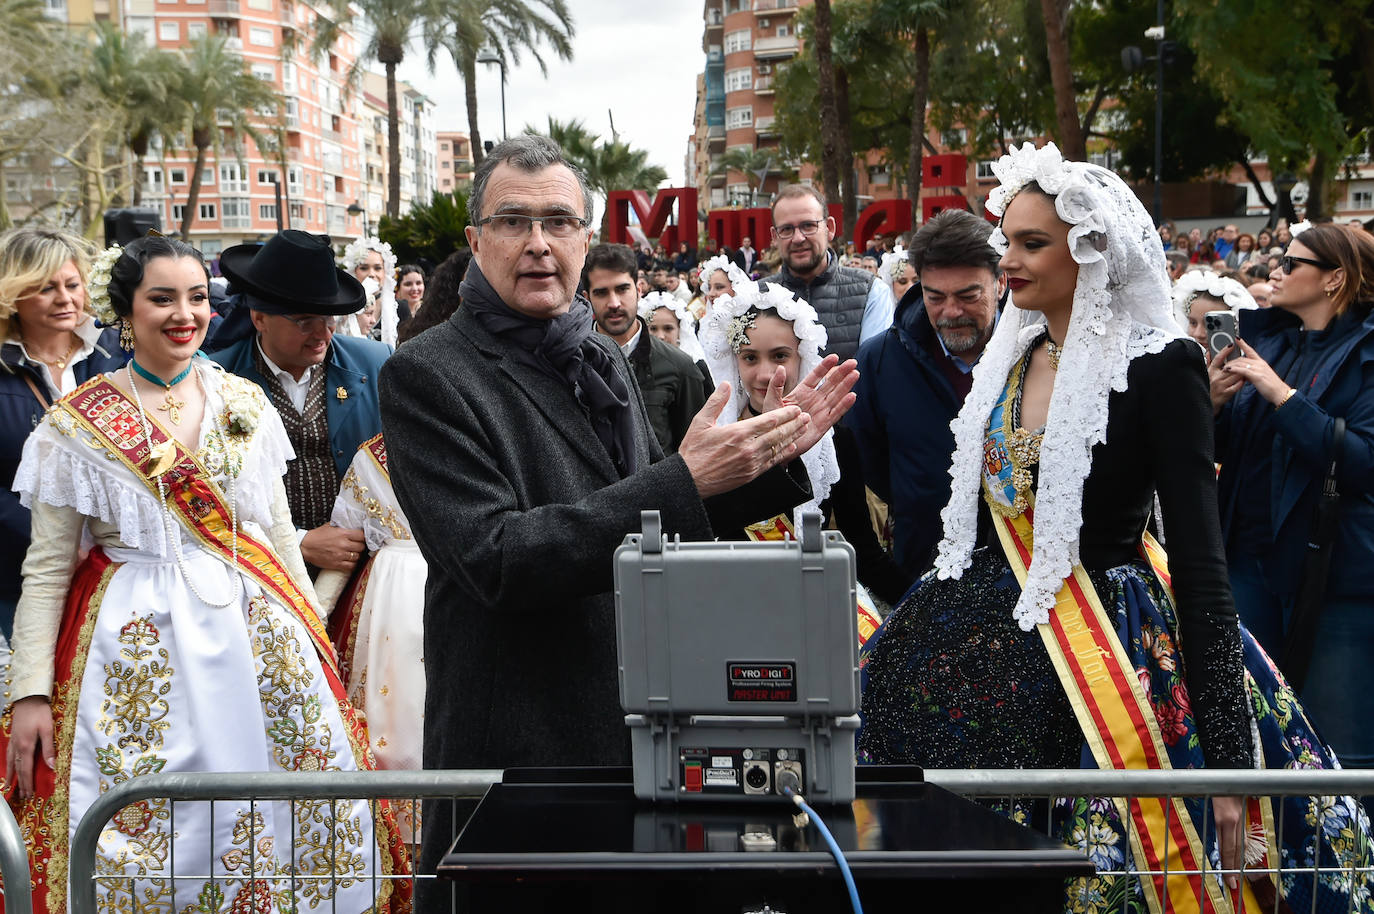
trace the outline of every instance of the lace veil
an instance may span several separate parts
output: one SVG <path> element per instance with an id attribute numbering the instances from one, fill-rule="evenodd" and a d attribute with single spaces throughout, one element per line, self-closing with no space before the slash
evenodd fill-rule
<path id="1" fill-rule="evenodd" d="M 812 306 L 781 286 L 771 283 L 762 284 L 742 278 L 732 281 L 735 295 L 723 295 L 717 298 L 702 321 L 700 339 L 712 377 L 716 382 L 727 381 L 731 386 L 730 399 L 717 420 L 717 425 L 726 425 L 738 420 L 748 401 L 739 374 L 733 337 L 743 330 L 738 322 L 751 308 L 759 311 L 774 310 L 779 317 L 791 322 L 797 339 L 800 358 L 799 379 L 803 379 L 822 362 L 821 350 L 826 346 L 827 334 Z M 832 486 L 840 477 L 832 430 L 801 457 L 810 478 L 814 499 L 794 509 L 794 521 L 799 530 L 803 510 L 819 510 L 819 504 L 828 497 Z"/>
<path id="2" fill-rule="evenodd" d="M 1065 162 L 1052 142 L 1039 149 L 1027 143 L 1003 157 L 992 168 L 1001 185 L 990 194 L 987 209 L 1000 217 L 1016 194 L 1032 181 L 1053 198 L 1057 216 L 1070 226 L 1068 244 L 1079 267 L 1072 312 L 1051 399 L 1040 456 L 1032 561 L 1014 616 L 1024 631 L 1046 621 L 1063 581 L 1079 559 L 1083 487 L 1091 466 L 1093 446 L 1106 440 L 1109 392 L 1126 390 L 1129 364 L 1135 357 L 1159 351 L 1184 333 L 1175 322 L 1162 244 L 1147 212 L 1130 188 L 1114 173 L 1089 163 Z M 984 440 L 988 418 L 1014 364 L 1042 333 L 1043 314 L 1017 309 L 1012 296 L 979 363 L 970 394 L 952 426 L 956 443 L 951 469 L 952 496 L 942 515 L 944 534 L 935 564 L 940 578 L 961 577 L 976 544 Z M 989 240 L 1000 252 L 1006 250 L 1007 240 L 998 227 Z"/>
<path id="3" fill-rule="evenodd" d="M 375 251 L 383 257 L 383 272 L 378 323 L 382 341 L 394 348 L 397 344 L 397 333 L 399 316 L 395 293 L 397 258 L 389 243 L 381 241 L 376 238 L 360 237 L 345 247 L 342 259 L 344 268 L 351 273 L 364 258 L 368 251 Z"/>
<path id="4" fill-rule="evenodd" d="M 670 309 L 679 321 L 679 348 L 695 361 L 703 361 L 707 358 L 701 344 L 697 338 L 695 317 L 689 311 L 686 304 L 672 294 L 663 292 L 652 292 L 640 299 L 638 307 L 638 315 L 647 322 L 651 319 L 653 312 L 657 309 L 663 307 Z"/>
<path id="5" fill-rule="evenodd" d="M 1194 299 L 1201 294 L 1206 294 L 1222 302 L 1233 312 L 1245 309 L 1256 309 L 1258 305 L 1246 288 L 1234 279 L 1222 276 L 1208 269 L 1186 271 L 1173 287 L 1172 298 L 1175 310 L 1175 318 L 1182 329 L 1187 329 L 1188 313 Z"/>
<path id="6" fill-rule="evenodd" d="M 719 254 L 700 264 L 699 279 L 704 291 L 710 280 L 711 275 L 717 270 L 721 270 L 725 272 L 732 288 L 738 289 L 738 283 L 751 281 L 742 269 L 724 254 Z"/>

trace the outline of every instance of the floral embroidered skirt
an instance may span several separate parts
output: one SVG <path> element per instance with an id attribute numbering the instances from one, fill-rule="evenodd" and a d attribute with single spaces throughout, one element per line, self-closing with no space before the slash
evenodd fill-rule
<path id="1" fill-rule="evenodd" d="M 1038 768 L 1097 767 L 1038 632 L 1022 632 L 1011 614 L 1021 590 L 1002 554 L 981 548 L 960 580 L 941 580 L 929 573 L 886 620 L 861 653 L 864 725 L 857 739 L 861 763 L 914 764 L 932 768 Z M 1094 584 L 1149 695 L 1173 768 L 1203 768 L 1203 759 L 1177 650 L 1178 627 L 1172 603 L 1148 565 L 1142 561 L 1092 574 Z M 1374 860 L 1369 819 L 1361 807 L 1348 797 L 1275 799 L 1275 820 L 1282 822 L 1282 835 L 1253 834 L 1251 840 L 1276 842 L 1284 873 L 1278 890 L 1293 911 L 1374 913 L 1374 879 L 1366 875 L 1322 874 L 1314 897 L 1310 867 L 1320 858 L 1322 867 L 1369 867 Z M 1031 819 L 1091 856 L 1099 875 L 1067 884 L 1066 910 L 1078 912 L 1145 912 L 1145 898 L 1136 879 L 1111 874 L 1132 868 L 1126 833 L 1114 803 L 1104 798 L 1060 799 L 1051 810 L 1024 803 L 1004 810 L 1021 822 Z M 1242 629 L 1247 686 L 1264 768 L 1333 768 L 1336 759 L 1318 738 L 1293 693 L 1255 641 Z M 1209 815 L 1205 839 L 1213 867 L 1220 863 Z M 1204 801 L 1187 803 L 1199 830 L 1204 826 Z"/>
<path id="2" fill-rule="evenodd" d="M 189 588 L 177 563 L 152 559 L 128 549 L 96 550 L 78 570 L 59 638 L 54 706 L 57 771 L 39 763 L 34 800 L 14 804 L 29 842 L 37 911 L 65 911 L 68 842 L 83 814 L 101 793 L 142 774 L 178 771 L 285 771 L 356 770 L 367 765 L 366 747 L 357 743 L 350 710 L 338 698 L 303 622 L 245 578 L 239 601 L 222 608 L 205 603 Z M 102 910 L 253 910 L 264 912 L 320 909 L 354 912 L 407 907 L 389 881 L 373 882 L 371 875 L 403 872 L 406 865 L 385 814 L 374 817 L 367 801 L 248 802 L 246 798 L 207 803 L 150 799 L 125 807 L 103 831 L 97 853 L 96 874 L 126 877 L 98 883 Z M 185 564 L 203 594 L 218 602 L 233 594 L 225 564 L 187 544 Z"/>

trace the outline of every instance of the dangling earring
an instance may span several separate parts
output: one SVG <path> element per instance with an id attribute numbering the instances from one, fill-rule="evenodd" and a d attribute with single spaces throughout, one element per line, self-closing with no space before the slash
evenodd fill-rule
<path id="1" fill-rule="evenodd" d="M 119 344 L 125 351 L 132 351 L 135 346 L 135 342 L 132 324 L 130 318 L 119 318 Z"/>

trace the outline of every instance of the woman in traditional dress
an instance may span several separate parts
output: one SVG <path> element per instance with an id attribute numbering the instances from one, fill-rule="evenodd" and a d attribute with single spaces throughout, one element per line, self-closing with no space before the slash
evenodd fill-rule
<path id="1" fill-rule="evenodd" d="M 343 478 L 330 521 L 334 526 L 363 530 L 370 555 L 354 575 L 324 570 L 315 582 L 321 603 L 330 620 L 331 639 L 338 652 L 340 670 L 351 705 L 366 719 L 369 741 L 379 769 L 421 770 L 425 690 L 423 643 L 424 589 L 428 570 L 392 488 L 385 444 L 380 434 L 362 444 Z M 397 810 L 407 842 L 418 843 L 418 829 L 407 806 Z"/>
<path id="2" fill-rule="evenodd" d="M 679 348 L 694 360 L 702 376 L 703 388 L 708 399 L 715 389 L 703 349 L 696 335 L 696 320 L 690 311 L 690 306 L 669 293 L 653 292 L 641 297 L 638 306 L 638 314 L 654 337 Z"/>
<path id="3" fill-rule="evenodd" d="M 1258 305 L 1243 285 L 1234 279 L 1221 276 L 1211 270 L 1189 270 L 1173 285 L 1172 294 L 1176 321 L 1188 336 L 1199 343 L 1206 357 L 1210 360 L 1205 316 L 1208 311 L 1230 311 L 1238 317 L 1242 310 L 1258 309 Z"/>
<path id="4" fill-rule="evenodd" d="M 803 396 L 815 390 L 816 383 L 839 362 L 836 356 L 821 358 L 827 335 L 811 305 L 780 286 L 743 279 L 734 284 L 735 294 L 718 297 L 701 328 L 701 339 L 713 377 L 731 384 L 731 398 L 717 420 L 722 426 L 775 408 L 790 396 Z M 791 516 L 759 518 L 744 529 L 745 538 L 761 542 L 798 536 L 803 512 L 812 511 L 835 517 L 836 525 L 855 549 L 859 582 L 886 603 L 901 597 L 908 582 L 880 546 L 870 520 L 856 445 L 849 430 L 838 425 L 800 457 L 810 483 L 813 498 L 796 506 Z M 875 629 L 878 613 L 861 587 L 861 641 Z"/>
<path id="5" fill-rule="evenodd" d="M 694 313 L 698 321 L 704 320 L 705 315 L 717 299 L 723 295 L 733 295 L 736 284 L 751 281 L 742 269 L 725 254 L 719 254 L 704 262 L 698 272 L 703 296 L 703 304 L 701 313 Z"/>
<path id="6" fill-rule="evenodd" d="M 360 237 L 345 247 L 341 265 L 360 281 L 370 278 L 375 279 L 380 287 L 378 316 L 375 322 L 380 329 L 380 340 L 393 347 L 397 344 L 397 331 L 400 322 L 412 316 L 408 308 L 402 313 L 396 297 L 396 275 L 397 259 L 389 243 L 374 238 Z"/>
<path id="7" fill-rule="evenodd" d="M 894 302 L 899 302 L 917 280 L 916 271 L 910 260 L 908 251 L 899 244 L 893 251 L 883 253 L 878 270 L 878 277 L 890 287 Z"/>
<path id="8" fill-rule="evenodd" d="M 987 205 L 1003 219 L 994 237 L 1012 293 L 954 428 L 953 484 L 936 566 L 885 621 L 864 652 L 862 759 L 953 768 L 1164 768 L 1333 767 L 1333 759 L 1314 734 L 1292 693 L 1235 618 L 1219 531 L 1207 380 L 1202 360 L 1174 321 L 1160 239 L 1138 199 L 1116 175 L 1097 166 L 1062 161 L 1056 148 L 1025 145 L 994 166 L 1001 184 Z M 1050 827 L 1091 856 L 1099 874 L 1069 883 L 1066 907 L 1075 911 L 1233 910 L 1243 892 L 1247 910 L 1270 910 L 1276 890 L 1297 911 L 1312 905 L 1312 862 L 1338 867 L 1369 865 L 1368 820 L 1350 797 L 1283 800 L 1282 834 L 1269 831 L 1275 802 L 1216 796 L 1212 801 L 1079 798 L 1054 804 Z M 1317 876 L 1319 909 L 1370 911 L 1369 875 Z M 1171 872 L 1238 867 L 1241 862 L 1288 868 L 1277 885 L 1269 874 L 1141 880 L 1118 874 L 1133 867 Z M 1173 562 L 1142 536 L 1157 490 Z"/>
<path id="9" fill-rule="evenodd" d="M 210 318 L 207 274 L 198 252 L 178 240 L 152 236 L 100 256 L 90 283 L 93 308 L 104 322 L 118 321 L 135 354 L 124 369 L 95 377 L 61 400 L 28 439 L 14 487 L 32 514 L 33 543 L 28 551 L 18 612 L 6 743 L 7 784 L 30 847 L 36 906 L 44 912 L 65 908 L 68 838 L 98 795 L 145 772 L 350 770 L 371 767 L 360 725 L 348 706 L 295 537 L 281 477 L 292 452 L 279 417 L 256 386 L 195 355 Z M 95 868 L 102 876 L 102 904 L 112 910 L 143 908 L 282 911 L 318 908 L 352 912 L 372 910 L 376 900 L 408 901 L 408 891 L 368 877 L 405 871 L 405 859 L 396 830 L 363 801 L 268 803 L 179 804 L 173 821 L 167 800 L 148 800 L 125 808 L 101 836 Z M 174 861 L 203 875 L 210 866 L 215 882 L 172 874 Z M 78 558 L 84 534 L 96 545 L 84 559 Z"/>
<path id="10" fill-rule="evenodd" d="M 9 637 L 20 592 L 22 561 L 30 539 L 29 512 L 10 489 L 26 439 L 38 424 L 48 406 L 96 374 L 120 367 L 128 356 L 118 345 L 118 331 L 98 326 L 87 306 L 86 283 L 93 246 L 83 239 L 61 231 L 24 228 L 0 234 L 0 623 L 5 641 L 0 641 L 0 655 L 7 663 Z"/>

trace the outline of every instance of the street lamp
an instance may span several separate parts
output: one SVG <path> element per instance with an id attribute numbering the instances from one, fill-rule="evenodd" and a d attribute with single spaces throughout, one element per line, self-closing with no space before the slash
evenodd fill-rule
<path id="1" fill-rule="evenodd" d="M 1142 69 L 1146 62 L 1154 62 L 1156 66 L 1156 96 L 1154 138 L 1154 174 L 1153 217 L 1157 226 L 1162 220 L 1163 112 L 1164 78 L 1165 65 L 1173 63 L 1178 46 L 1165 38 L 1164 9 L 1164 0 L 1157 0 L 1157 25 L 1145 31 L 1145 37 L 1158 43 L 1155 57 L 1145 57 L 1139 47 L 1133 46 L 1124 48 L 1121 55 L 1124 69 L 1129 73 Z"/>
<path id="2" fill-rule="evenodd" d="M 369 230 L 367 214 L 365 209 L 356 200 L 346 208 L 346 212 L 350 215 L 355 216 L 361 216 L 362 220 L 362 233 L 363 237 L 369 237 Z"/>
<path id="3" fill-rule="evenodd" d="M 505 95 L 504 91 L 506 82 L 506 65 L 503 59 L 491 48 L 487 48 L 480 52 L 476 62 L 484 64 L 495 64 L 500 67 L 501 75 L 501 101 L 503 136 L 503 141 L 508 138 L 506 115 Z"/>

